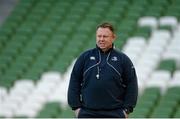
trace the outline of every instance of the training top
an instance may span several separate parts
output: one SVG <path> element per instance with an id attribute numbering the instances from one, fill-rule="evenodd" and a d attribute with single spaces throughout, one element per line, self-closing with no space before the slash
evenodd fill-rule
<path id="1" fill-rule="evenodd" d="M 103 110 L 124 109 L 128 109 L 131 113 L 137 102 L 138 91 L 137 78 L 136 74 L 135 69 L 132 62 L 128 57 L 128 56 L 114 48 L 109 49 L 107 52 L 103 52 L 101 49 L 96 46 L 96 48 L 86 51 L 80 55 L 75 64 L 72 71 L 68 91 L 68 102 L 72 109 L 74 110 L 81 107 L 94 110 Z"/>

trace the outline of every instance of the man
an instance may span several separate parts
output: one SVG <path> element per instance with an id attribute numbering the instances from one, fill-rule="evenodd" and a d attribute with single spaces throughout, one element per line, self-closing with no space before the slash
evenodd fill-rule
<path id="1" fill-rule="evenodd" d="M 81 54 L 77 60 L 75 64 L 71 75 L 68 92 L 68 102 L 69 104 L 75 112 L 76 116 L 80 118 L 127 118 L 129 113 L 133 111 L 133 109 L 136 105 L 138 92 L 137 79 L 135 69 L 130 59 L 126 55 L 121 52 L 117 51 L 113 46 L 113 42 L 115 41 L 116 37 L 114 30 L 112 25 L 108 23 L 102 23 L 97 27 L 96 34 L 96 48 L 87 51 Z"/>

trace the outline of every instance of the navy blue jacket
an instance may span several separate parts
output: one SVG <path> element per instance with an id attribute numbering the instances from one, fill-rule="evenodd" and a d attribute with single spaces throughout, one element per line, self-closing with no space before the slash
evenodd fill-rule
<path id="1" fill-rule="evenodd" d="M 68 90 L 68 102 L 70 106 L 71 106 L 73 110 L 82 107 L 90 109 L 99 110 L 111 110 L 120 108 L 123 109 L 127 109 L 131 112 L 132 112 L 134 107 L 135 107 L 137 100 L 138 92 L 137 79 L 135 69 L 130 59 L 123 53 L 118 51 L 113 48 L 106 52 L 102 52 L 98 47 L 95 48 L 87 51 L 81 54 L 80 56 L 77 60 L 72 71 Z"/>

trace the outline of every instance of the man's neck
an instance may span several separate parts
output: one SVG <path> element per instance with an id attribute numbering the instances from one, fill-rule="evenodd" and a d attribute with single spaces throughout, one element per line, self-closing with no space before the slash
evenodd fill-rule
<path id="1" fill-rule="evenodd" d="M 100 52 L 106 53 L 110 51 L 113 47 L 112 45 L 111 47 L 104 49 L 98 48 L 102 51 Z"/>

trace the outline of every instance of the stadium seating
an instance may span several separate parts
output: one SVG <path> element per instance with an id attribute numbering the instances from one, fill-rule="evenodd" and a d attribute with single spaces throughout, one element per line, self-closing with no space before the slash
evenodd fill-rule
<path id="1" fill-rule="evenodd" d="M 70 75 L 75 59 L 79 56 L 81 52 L 90 48 L 95 47 L 95 31 L 97 24 L 106 21 L 110 22 L 116 27 L 117 39 L 114 46 L 128 55 L 132 60 L 135 66 L 138 77 L 139 91 L 139 96 L 137 105 L 133 113 L 128 117 L 137 118 L 180 118 L 180 94 L 179 96 L 180 88 L 180 35 L 180 4 L 179 0 L 94 0 L 35 0 L 20 0 L 10 15 L 0 27 L 0 117 L 8 118 L 15 117 L 34 118 L 32 117 L 51 118 L 74 117 L 74 113 L 67 104 L 67 92 Z"/>

